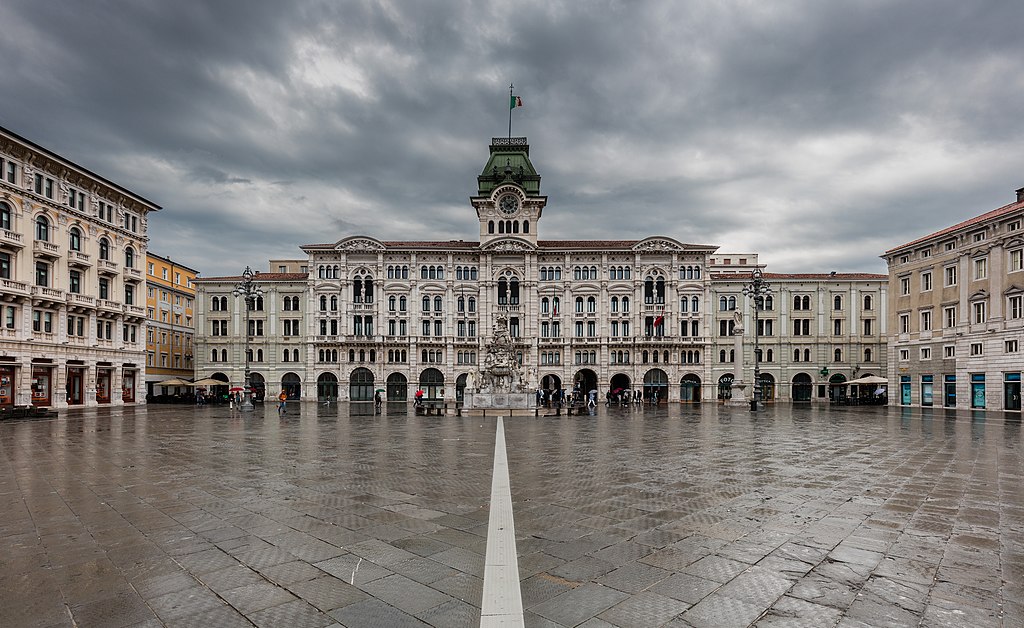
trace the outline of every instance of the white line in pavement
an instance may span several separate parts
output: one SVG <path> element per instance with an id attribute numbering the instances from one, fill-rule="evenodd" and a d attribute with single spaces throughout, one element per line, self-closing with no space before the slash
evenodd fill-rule
<path id="1" fill-rule="evenodd" d="M 486 552 L 480 627 L 485 628 L 500 626 L 524 626 L 523 611 L 519 578 L 509 474 L 502 417 L 498 417 L 496 431 L 489 520 Z"/>

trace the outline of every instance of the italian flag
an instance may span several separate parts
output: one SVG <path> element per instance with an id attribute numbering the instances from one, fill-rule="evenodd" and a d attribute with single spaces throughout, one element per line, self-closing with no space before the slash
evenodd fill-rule
<path id="1" fill-rule="evenodd" d="M 522 107 L 523 103 L 521 97 L 517 96 L 510 96 L 510 110 L 518 107 Z"/>

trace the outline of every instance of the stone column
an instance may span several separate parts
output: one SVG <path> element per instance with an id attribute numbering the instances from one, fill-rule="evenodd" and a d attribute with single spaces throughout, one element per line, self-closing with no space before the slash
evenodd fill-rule
<path id="1" fill-rule="evenodd" d="M 733 333 L 734 343 L 734 380 L 731 386 L 731 397 L 726 405 L 733 406 L 747 406 L 749 404 L 745 391 L 747 387 L 743 380 L 743 328 L 741 322 L 741 317 L 737 312 L 736 320 Z"/>

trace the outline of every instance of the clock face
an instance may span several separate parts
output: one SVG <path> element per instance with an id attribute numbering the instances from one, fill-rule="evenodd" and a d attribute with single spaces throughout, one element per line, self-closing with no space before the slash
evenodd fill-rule
<path id="1" fill-rule="evenodd" d="M 516 197 L 512 195 L 507 195 L 500 198 L 499 205 L 501 211 L 507 214 L 514 214 L 518 209 L 518 201 Z"/>

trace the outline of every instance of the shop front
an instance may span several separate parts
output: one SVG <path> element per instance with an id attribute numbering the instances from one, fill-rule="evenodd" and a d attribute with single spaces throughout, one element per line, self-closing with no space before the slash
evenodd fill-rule
<path id="1" fill-rule="evenodd" d="M 96 400 L 98 404 L 111 404 L 111 383 L 113 380 L 113 369 L 109 367 L 100 366 L 97 368 L 96 387 Z"/>
<path id="2" fill-rule="evenodd" d="M 137 372 L 133 365 L 125 365 L 122 380 L 122 402 L 127 403 L 135 403 L 135 392 Z"/>
<path id="3" fill-rule="evenodd" d="M 15 402 L 15 382 L 17 381 L 15 375 L 15 367 L 12 365 L 0 365 L 0 407 L 7 406 L 13 406 Z"/>
<path id="4" fill-rule="evenodd" d="M 52 406 L 52 393 L 53 367 L 33 364 L 32 368 L 31 383 L 31 397 L 33 406 Z"/>
<path id="5" fill-rule="evenodd" d="M 81 365 L 80 361 L 69 361 L 67 368 L 67 383 L 66 388 L 68 405 L 82 405 L 85 401 L 85 395 L 86 367 Z"/>

